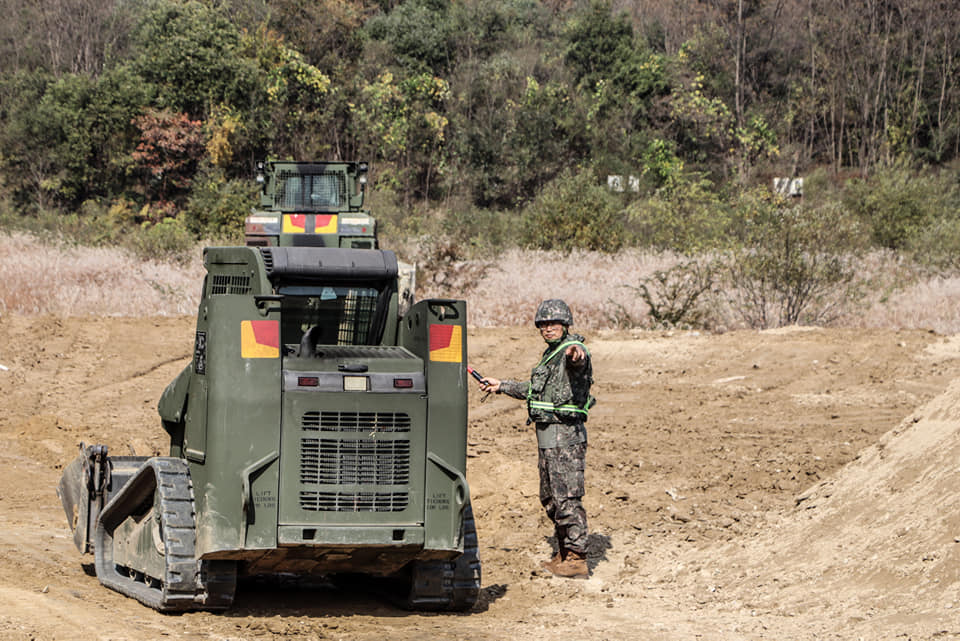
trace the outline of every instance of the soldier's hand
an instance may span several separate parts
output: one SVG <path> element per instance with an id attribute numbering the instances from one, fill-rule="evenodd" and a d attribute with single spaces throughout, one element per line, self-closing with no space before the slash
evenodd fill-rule
<path id="1" fill-rule="evenodd" d="M 571 345 L 566 348 L 565 353 L 566 356 L 571 363 L 577 365 L 581 364 L 585 361 L 586 355 L 582 347 L 578 345 Z"/>
<path id="2" fill-rule="evenodd" d="M 490 393 L 498 393 L 500 389 L 501 385 L 501 381 L 499 379 L 488 377 L 486 377 L 481 381 L 480 386 L 482 391 Z"/>

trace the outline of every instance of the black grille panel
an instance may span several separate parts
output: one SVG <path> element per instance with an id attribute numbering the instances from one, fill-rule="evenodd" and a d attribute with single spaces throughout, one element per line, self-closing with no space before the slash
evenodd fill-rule
<path id="1" fill-rule="evenodd" d="M 314 492 L 302 491 L 300 495 L 300 502 L 302 509 L 312 511 L 343 512 L 394 512 L 403 511 L 408 506 L 408 494 L 404 492 Z"/>
<path id="2" fill-rule="evenodd" d="M 211 291 L 211 295 L 245 295 L 249 294 L 251 290 L 250 283 L 250 277 L 241 275 L 229 275 L 217 274 L 212 276 Z"/>
<path id="3" fill-rule="evenodd" d="M 308 484 L 341 485 L 407 485 L 410 479 L 410 443 L 406 440 L 366 440 L 310 439 L 301 440 L 301 483 Z"/>
<path id="4" fill-rule="evenodd" d="M 367 432 L 409 432 L 411 427 L 410 417 L 405 413 L 381 412 L 347 412 L 325 411 L 309 411 L 304 413 L 301 425 L 304 431 Z"/>

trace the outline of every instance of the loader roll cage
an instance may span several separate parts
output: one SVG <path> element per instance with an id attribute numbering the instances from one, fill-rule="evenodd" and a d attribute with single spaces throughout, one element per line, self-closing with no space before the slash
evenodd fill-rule
<path id="1" fill-rule="evenodd" d="M 392 288 L 381 288 L 352 284 L 319 286 L 301 286 L 279 287 L 276 292 L 282 296 L 282 307 L 281 342 L 286 345 L 299 344 L 305 348 L 307 344 L 302 342 L 308 333 L 310 342 L 313 346 L 322 345 L 379 345 L 383 334 Z M 313 349 L 300 349 L 299 356 L 313 356 Z"/>
<path id="2" fill-rule="evenodd" d="M 392 298 L 396 295 L 397 260 L 393 252 L 377 250 L 348 250 L 336 248 L 326 248 L 320 251 L 299 247 L 269 247 L 260 249 L 267 267 L 268 275 L 277 295 L 282 297 L 283 320 L 281 328 L 281 342 L 285 345 L 300 345 L 297 354 L 304 357 L 312 356 L 316 345 L 379 345 L 382 339 Z"/>

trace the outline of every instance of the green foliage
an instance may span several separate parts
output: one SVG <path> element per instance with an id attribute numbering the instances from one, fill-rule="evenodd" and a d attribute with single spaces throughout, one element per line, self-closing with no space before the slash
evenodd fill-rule
<path id="1" fill-rule="evenodd" d="M 546 6 L 535 0 L 508 0 L 496 2 L 485 2 L 481 0 L 468 0 L 451 4 L 449 10 L 454 32 L 456 36 L 452 43 L 455 48 L 454 62 L 467 65 L 473 60 L 482 60 L 511 51 L 518 45 L 539 38 L 547 37 L 554 27 Z"/>
<path id="2" fill-rule="evenodd" d="M 708 143 L 722 146 L 729 143 L 734 123 L 733 115 L 723 99 L 712 94 L 704 89 L 704 76 L 697 75 L 674 92 L 670 97 L 671 115 L 681 128 L 681 135 L 694 145 Z"/>
<path id="3" fill-rule="evenodd" d="M 633 50 L 633 30 L 628 18 L 624 13 L 613 17 L 610 0 L 593 0 L 588 6 L 570 19 L 563 34 L 568 43 L 565 53 L 565 60 L 573 70 L 576 80 L 586 87 L 592 87 L 614 69 L 622 62 L 631 58 Z"/>
<path id="4" fill-rule="evenodd" d="M 355 63 L 361 56 L 363 49 L 363 36 L 362 27 L 365 6 L 361 3 L 338 0 L 274 0 L 270 5 L 270 25 L 278 33 L 284 35 L 288 46 L 302 53 L 307 60 L 327 74 L 334 73 L 341 68 Z"/>
<path id="5" fill-rule="evenodd" d="M 940 172 L 934 179 L 939 188 L 929 195 L 935 198 L 936 210 L 933 221 L 910 239 L 907 248 L 917 262 L 930 268 L 955 273 L 960 270 L 960 164 L 954 163 L 951 167 Z"/>
<path id="6" fill-rule="evenodd" d="M 245 105 L 252 98 L 259 97 L 263 89 L 258 85 L 254 65 L 249 59 L 239 56 L 240 32 L 223 11 L 214 5 L 193 0 L 148 0 L 143 14 L 132 35 L 134 47 L 130 64 L 131 72 L 156 89 L 156 107 L 184 113 L 193 118 L 204 116 L 209 106 L 223 103 Z"/>
<path id="7" fill-rule="evenodd" d="M 671 250 L 688 255 L 723 247 L 729 240 L 731 217 L 729 207 L 719 195 L 711 182 L 704 178 L 678 178 L 674 169 L 676 161 L 665 155 L 660 162 L 651 161 L 651 171 L 663 171 L 668 179 L 665 187 L 654 193 L 651 197 L 635 201 L 628 206 L 627 214 L 639 244 L 659 250 Z"/>
<path id="8" fill-rule="evenodd" d="M 597 167 L 605 167 L 613 173 L 624 173 L 623 160 L 638 157 L 648 141 L 651 114 L 655 100 L 668 91 L 669 81 L 664 56 L 652 52 L 641 42 L 635 40 L 630 20 L 626 14 L 613 15 L 610 3 L 603 0 L 595 0 L 568 20 L 563 35 L 567 44 L 564 59 L 587 103 L 586 118 L 588 147 Z"/>
<path id="9" fill-rule="evenodd" d="M 183 223 L 196 236 L 215 237 L 229 239 L 242 243 L 244 220 L 251 210 L 251 204 L 255 202 L 258 191 L 256 183 L 252 181 L 227 178 L 223 169 L 208 166 L 198 175 L 183 213 Z"/>
<path id="10" fill-rule="evenodd" d="M 461 254 L 467 257 L 488 257 L 497 253 L 503 248 L 515 245 L 521 225 L 519 218 L 511 212 L 498 211 L 466 205 L 451 211 L 445 216 L 441 227 L 444 235 L 454 240 L 461 248 Z"/>
<path id="11" fill-rule="evenodd" d="M 164 218 L 155 223 L 144 222 L 138 230 L 131 232 L 125 243 L 132 249 L 137 256 L 143 260 L 161 260 L 182 263 L 187 262 L 196 244 L 196 239 L 182 219 L 178 218 Z"/>
<path id="12" fill-rule="evenodd" d="M 956 182 L 946 175 L 938 176 L 915 170 L 904 160 L 890 166 L 880 169 L 869 178 L 854 180 L 848 187 L 843 199 L 844 205 L 859 216 L 871 229 L 874 242 L 883 248 L 902 249 L 915 244 L 917 239 L 929 225 L 954 217 L 960 202 L 960 196 Z"/>
<path id="13" fill-rule="evenodd" d="M 523 211 L 520 235 L 521 244 L 532 248 L 570 251 L 579 248 L 611 252 L 618 250 L 625 243 L 626 235 L 621 206 L 618 200 L 605 186 L 600 186 L 591 171 L 581 170 L 576 173 L 566 170 L 545 187 L 536 200 Z"/>
<path id="14" fill-rule="evenodd" d="M 0 40 L 0 196 L 18 216 L 57 217 L 80 235 L 102 223 L 132 226 L 186 212 L 182 221 L 192 233 L 221 234 L 238 221 L 241 200 L 255 160 L 265 158 L 370 160 L 374 190 L 385 193 L 384 231 L 437 234 L 480 246 L 513 240 L 516 212 L 532 204 L 563 171 L 582 166 L 597 174 L 639 175 L 640 191 L 615 196 L 616 208 L 633 198 L 628 217 L 640 244 L 694 253 L 744 242 L 748 220 L 724 194 L 776 175 L 805 175 L 807 207 L 817 210 L 840 198 L 844 166 L 869 177 L 848 187 L 843 203 L 870 229 L 874 244 L 908 251 L 936 268 L 953 264 L 957 181 L 933 175 L 939 167 L 917 169 L 907 161 L 890 165 L 890 155 L 949 164 L 960 151 L 960 90 L 956 65 L 958 8 L 944 8 L 933 22 L 923 13 L 880 4 L 869 16 L 857 5 L 745 3 L 741 17 L 727 11 L 729 3 L 684 2 L 621 12 L 622 2 L 587 0 L 567 3 L 530 0 L 274 1 L 137 0 L 76 10 L 69 4 L 20 4 L 6 16 Z M 114 220 L 108 212 L 120 201 L 126 213 Z M 881 42 L 888 56 L 871 56 Z"/>
<path id="15" fill-rule="evenodd" d="M 658 187 L 663 187 L 665 196 L 680 190 L 684 180 L 683 174 L 684 166 L 683 160 L 677 156 L 672 145 L 668 142 L 660 139 L 654 139 L 648 144 L 642 159 L 643 165 L 643 173 L 651 177 L 655 180 Z"/>
<path id="16" fill-rule="evenodd" d="M 107 73 L 96 79 L 81 75 L 65 75 L 58 79 L 41 74 L 22 73 L 4 80 L 2 92 L 10 97 L 5 101 L 0 140 L 4 153 L 0 166 L 9 176 L 8 183 L 18 205 L 32 202 L 41 208 L 57 205 L 75 207 L 88 198 L 106 196 L 123 188 L 128 160 L 123 157 L 134 136 L 131 122 L 146 97 L 145 89 L 135 82 L 116 73 Z"/>
<path id="17" fill-rule="evenodd" d="M 354 105 L 357 126 L 375 159 L 390 163 L 381 172 L 380 178 L 396 185 L 405 184 L 420 188 L 420 197 L 430 195 L 432 185 L 443 168 L 443 154 L 449 121 L 443 113 L 445 104 L 449 97 L 449 86 L 445 80 L 428 74 L 420 74 L 399 79 L 389 72 L 384 72 L 373 82 L 364 86 L 361 91 L 362 100 Z"/>
<path id="18" fill-rule="evenodd" d="M 960 272 L 960 216 L 955 215 L 948 218 L 937 220 L 912 237 L 908 246 L 911 254 L 918 263 L 932 269 L 950 273 Z"/>
<path id="19" fill-rule="evenodd" d="M 445 2 L 433 2 L 429 0 L 407 0 L 397 6 L 388 14 L 371 19 L 365 27 L 371 38 L 387 42 L 393 54 L 404 68 L 413 73 L 441 74 L 451 68 L 456 35 L 453 23 L 450 19 Z"/>
<path id="20" fill-rule="evenodd" d="M 792 324 L 820 324 L 832 322 L 863 298 L 865 282 L 859 277 L 858 262 L 866 243 L 864 230 L 857 220 L 837 204 L 814 208 L 791 206 L 775 197 L 763 197 L 754 192 L 745 194 L 737 210 L 741 245 L 728 251 L 726 257 L 727 278 L 723 288 L 732 307 L 750 327 L 763 328 Z"/>
<path id="21" fill-rule="evenodd" d="M 512 126 L 506 137 L 506 150 L 510 153 L 511 162 L 503 168 L 503 182 L 514 186 L 510 191 L 520 203 L 529 201 L 535 193 L 567 167 L 573 166 L 580 158 L 576 148 L 583 142 L 584 129 L 582 116 L 576 110 L 577 105 L 571 100 L 567 88 L 559 83 L 549 83 L 542 85 L 533 78 L 527 77 L 525 91 L 519 101 L 509 105 Z"/>

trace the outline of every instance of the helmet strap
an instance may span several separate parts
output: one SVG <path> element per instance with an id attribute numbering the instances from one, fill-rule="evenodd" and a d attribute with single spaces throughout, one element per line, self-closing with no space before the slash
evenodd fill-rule
<path id="1" fill-rule="evenodd" d="M 563 329 L 564 327 L 562 335 L 558 338 L 554 340 L 545 340 L 546 343 L 551 346 L 555 346 L 566 340 L 568 337 L 568 328 L 564 324 Z"/>

